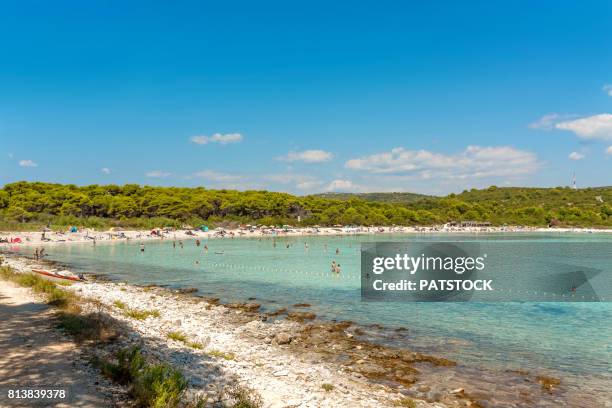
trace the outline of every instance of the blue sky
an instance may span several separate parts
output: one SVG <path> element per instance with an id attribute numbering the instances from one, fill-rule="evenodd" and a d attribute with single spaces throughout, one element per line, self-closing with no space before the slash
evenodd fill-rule
<path id="1" fill-rule="evenodd" d="M 0 20 L 0 184 L 24 179 L 79 184 L 112 183 L 269 189 L 303 194 L 325 191 L 408 191 L 441 194 L 490 185 L 549 186 L 568 185 L 574 171 L 579 186 L 612 185 L 612 86 L 612 2 L 577 2 L 341 2 L 121 2 L 14 2 L 4 2 Z"/>

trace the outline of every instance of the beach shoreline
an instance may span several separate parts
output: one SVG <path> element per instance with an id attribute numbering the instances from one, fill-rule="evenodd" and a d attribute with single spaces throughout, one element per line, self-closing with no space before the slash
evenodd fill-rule
<path id="1" fill-rule="evenodd" d="M 14 244 L 36 246 L 44 245 L 96 243 L 131 241 L 170 241 L 247 238 L 274 238 L 279 239 L 291 237 L 326 236 L 377 235 L 384 236 L 392 234 L 448 234 L 449 236 L 463 234 L 493 234 L 516 233 L 568 233 L 585 234 L 600 233 L 605 234 L 612 233 L 612 229 L 580 228 L 553 228 L 514 226 L 498 227 L 463 227 L 440 225 L 439 226 L 417 227 L 322 227 L 318 228 L 262 229 L 237 228 L 233 229 L 218 229 L 207 231 L 195 229 L 163 230 L 159 229 L 145 230 L 114 229 L 103 231 L 97 231 L 93 229 L 83 229 L 73 232 L 69 230 L 61 232 L 57 231 L 0 231 L 0 247 Z"/>
<path id="2" fill-rule="evenodd" d="M 496 400 L 496 396 L 485 392 L 482 384 L 470 384 L 468 377 L 457 383 L 464 367 L 454 362 L 436 357 L 380 346 L 359 340 L 361 328 L 351 322 L 321 322 L 299 306 L 290 310 L 262 313 L 256 305 L 257 299 L 249 299 L 248 303 L 221 304 L 219 300 L 188 295 L 184 292 L 155 286 L 149 287 L 136 286 L 121 282 L 93 281 L 74 284 L 68 288 L 78 295 L 99 302 L 115 318 L 130 326 L 139 339 L 149 339 L 140 343 L 159 358 L 186 367 L 189 379 L 198 387 L 210 383 L 209 375 L 200 371 L 198 363 L 212 351 L 234 355 L 235 359 L 218 359 L 216 368 L 228 373 L 240 384 L 250 385 L 271 406 L 283 406 L 280 402 L 288 399 L 298 406 L 334 406 L 349 404 L 353 406 L 392 406 L 393 401 L 406 397 L 418 400 L 417 407 L 455 407 L 470 402 L 487 404 L 487 400 Z M 549 396 L 541 393 L 540 379 L 542 373 L 510 372 L 507 377 L 521 384 L 522 393 L 528 392 L 545 399 Z M 126 308 L 137 310 L 160 310 L 160 319 L 147 318 L 143 322 L 124 317 L 124 310 L 116 307 L 117 302 L 122 302 Z M 18 271 L 27 272 L 36 261 L 20 256 L 9 255 L 5 264 Z M 170 332 L 181 332 L 190 340 L 204 345 L 204 351 L 191 350 L 183 343 L 168 339 Z M 330 393 L 322 389 L 322 384 L 333 384 L 336 391 Z M 452 380 L 428 382 L 433 378 L 441 376 Z M 279 394 L 278 387 L 287 391 Z M 160 348 L 166 351 L 161 354 L 157 353 Z"/>
<path id="3" fill-rule="evenodd" d="M 257 393 L 262 399 L 265 407 L 301 406 L 306 407 L 335 406 L 394 406 L 393 402 L 407 397 L 390 386 L 369 381 L 364 375 L 350 375 L 335 364 L 316 362 L 290 351 L 290 342 L 297 343 L 297 334 L 303 327 L 303 321 L 282 319 L 266 322 L 262 314 L 248 304 L 220 305 L 216 299 L 202 299 L 155 286 L 143 287 L 117 282 L 88 281 L 64 287 L 81 298 L 95 302 L 96 307 L 84 305 L 84 313 L 99 311 L 101 307 L 113 318 L 128 326 L 132 331 L 123 341 L 122 347 L 137 345 L 147 354 L 154 356 L 157 360 L 169 363 L 183 371 L 190 384 L 186 399 L 190 401 L 220 392 L 221 382 L 239 384 Z M 22 273 L 27 273 L 35 261 L 24 257 L 8 256 L 2 264 Z M 160 311 L 158 318 L 133 319 L 126 316 L 126 310 L 150 311 Z M 441 408 L 449 405 L 418 401 L 418 408 Z M 172 333 L 186 336 L 190 342 L 170 338 Z M 325 389 L 324 384 L 330 384 L 333 391 Z M 197 348 L 190 348 L 190 343 L 199 344 Z"/>

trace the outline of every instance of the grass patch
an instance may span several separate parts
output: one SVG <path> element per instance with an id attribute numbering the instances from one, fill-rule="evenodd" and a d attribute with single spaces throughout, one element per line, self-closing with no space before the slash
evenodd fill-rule
<path id="1" fill-rule="evenodd" d="M 172 332 L 168 332 L 166 336 L 168 338 L 175 341 L 181 342 L 187 346 L 194 349 L 198 349 L 199 350 L 203 348 L 203 346 L 201 343 L 189 341 L 186 335 L 183 333 L 179 331 L 174 331 Z"/>
<path id="2" fill-rule="evenodd" d="M 320 386 L 327 392 L 331 392 L 335 387 L 334 385 L 327 383 L 325 383 Z"/>
<path id="3" fill-rule="evenodd" d="M 207 352 L 208 355 L 214 357 L 218 358 L 222 358 L 229 361 L 235 360 L 235 354 L 233 353 L 227 353 L 217 350 L 212 350 Z"/>
<path id="4" fill-rule="evenodd" d="M 18 273 L 7 267 L 4 267 L 0 269 L 0 277 L 7 280 L 14 282 L 21 286 L 31 288 L 33 292 L 44 295 L 48 304 L 55 306 L 59 308 L 57 315 L 57 327 L 66 333 L 72 335 L 77 342 L 89 341 L 100 342 L 110 341 L 117 337 L 118 333 L 109 322 L 103 320 L 101 315 L 97 313 L 83 315 L 82 310 L 77 301 L 79 298 L 71 292 L 57 286 L 57 283 L 48 280 L 36 275 L 28 273 Z M 61 286 L 66 286 L 61 283 Z"/>
<path id="5" fill-rule="evenodd" d="M 195 342 L 187 342 L 186 345 L 191 348 L 200 350 L 204 347 L 203 346 L 201 343 Z"/>
<path id="6" fill-rule="evenodd" d="M 411 398 L 407 397 L 401 399 L 393 401 L 393 405 L 397 407 L 412 408 L 416 408 L 417 406 L 416 402 Z"/>
<path id="7" fill-rule="evenodd" d="M 154 309 L 152 310 L 143 310 L 133 309 L 129 309 L 124 312 L 125 317 L 126 316 L 137 320 L 144 320 L 148 318 L 149 317 L 159 318 L 160 317 L 160 313 L 159 311 Z"/>
<path id="8" fill-rule="evenodd" d="M 57 327 L 74 337 L 77 342 L 91 341 L 96 342 L 109 342 L 114 340 L 118 337 L 119 333 L 110 322 L 104 319 L 100 313 L 93 313 L 85 315 L 80 314 L 76 311 L 61 310 L 58 314 L 58 320 Z"/>
<path id="9" fill-rule="evenodd" d="M 175 332 L 171 332 L 167 333 L 167 338 L 172 339 L 170 340 L 178 341 L 184 343 L 188 342 L 187 341 L 187 339 L 186 335 L 181 332 L 177 331 L 173 331 Z"/>
<path id="10" fill-rule="evenodd" d="M 0 270 L 0 277 L 7 280 L 17 283 L 18 285 L 30 288 L 36 293 L 41 294 L 45 296 L 48 304 L 60 307 L 65 307 L 74 302 L 75 296 L 73 293 L 60 288 L 53 282 L 36 275 L 29 273 L 17 273 L 8 267 L 2 267 Z"/>
<path id="11" fill-rule="evenodd" d="M 116 362 L 106 361 L 97 361 L 96 364 L 104 375 L 118 383 L 129 386 L 130 393 L 136 400 L 139 406 L 146 407 L 166 408 L 177 407 L 187 386 L 187 381 L 181 372 L 166 364 L 148 364 L 137 346 L 119 351 Z"/>
<path id="12" fill-rule="evenodd" d="M 120 300 L 115 300 L 113 303 L 113 304 L 116 308 L 121 309 L 123 310 L 127 308 L 127 305 L 125 303 Z"/>

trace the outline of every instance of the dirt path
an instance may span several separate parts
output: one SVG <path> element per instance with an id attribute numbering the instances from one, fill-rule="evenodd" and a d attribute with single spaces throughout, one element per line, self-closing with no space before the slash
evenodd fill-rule
<path id="1" fill-rule="evenodd" d="M 80 358 L 80 351 L 71 340 L 57 331 L 53 326 L 53 313 L 50 307 L 34 297 L 28 289 L 19 287 L 10 282 L 0 280 L 0 389 L 6 396 L 7 388 L 44 387 L 57 386 L 70 388 L 71 401 L 63 403 L 48 403 L 35 406 L 74 407 L 105 407 L 114 406 L 106 385 L 106 381 L 98 376 L 97 372 Z M 31 402 L 27 403 L 8 402 L 3 395 L 0 399 L 0 407 L 33 406 Z"/>

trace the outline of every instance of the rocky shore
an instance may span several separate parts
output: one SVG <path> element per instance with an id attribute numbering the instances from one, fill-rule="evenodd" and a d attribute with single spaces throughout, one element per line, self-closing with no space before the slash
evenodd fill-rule
<path id="1" fill-rule="evenodd" d="M 551 406 L 566 402 L 559 392 L 559 380 L 525 372 L 506 372 L 503 379 L 499 377 L 486 379 L 487 373 L 467 370 L 448 359 L 384 346 L 368 341 L 363 328 L 349 321 L 319 321 L 306 304 L 297 304 L 287 308 L 262 312 L 254 297 L 246 303 L 220 304 L 219 299 L 198 297 L 194 289 L 172 290 L 154 286 L 140 287 L 118 282 L 93 281 L 72 284 L 68 289 L 87 301 L 84 305 L 84 312 L 103 312 L 126 328 L 124 336 L 109 347 L 117 349 L 136 344 L 148 354 L 181 370 L 189 381 L 188 400 L 214 399 L 225 386 L 239 385 L 260 396 L 265 407 L 382 406 L 404 406 L 442 407 Z M 18 271 L 28 271 L 31 260 L 11 256 L 5 263 Z M 484 377 L 476 384 L 472 381 L 479 376 Z M 405 329 L 395 329 L 398 336 Z"/>
<path id="2" fill-rule="evenodd" d="M 84 299 L 83 313 L 98 313 L 103 312 L 129 329 L 125 336 L 106 348 L 106 352 L 132 345 L 139 345 L 145 353 L 170 364 L 182 371 L 190 383 L 186 401 L 215 400 L 223 388 L 237 384 L 259 395 L 265 407 L 287 407 L 360 406 L 364 407 L 393 406 L 408 400 L 396 387 L 369 380 L 368 364 L 363 365 L 365 374 L 350 371 L 326 358 L 336 347 L 330 337 L 320 338 L 325 326 L 308 325 L 312 340 L 312 352 L 296 353 L 296 348 L 305 341 L 304 322 L 312 319 L 307 312 L 295 312 L 281 319 L 282 311 L 275 316 L 259 313 L 255 303 L 221 305 L 214 299 L 204 299 L 155 287 L 142 288 L 122 283 L 104 282 L 74 283 L 66 288 Z M 30 261 L 23 258 L 9 258 L 3 263 L 18 271 L 27 271 Z M 335 336 L 351 339 L 352 335 L 343 324 L 333 330 Z M 415 401 L 417 407 L 446 407 L 444 404 Z"/>

